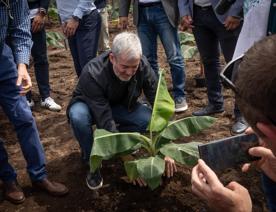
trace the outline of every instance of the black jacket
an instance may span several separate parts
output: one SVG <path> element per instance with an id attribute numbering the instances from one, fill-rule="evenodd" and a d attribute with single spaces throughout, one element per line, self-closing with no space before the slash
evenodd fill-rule
<path id="1" fill-rule="evenodd" d="M 45 9 L 47 12 L 49 5 L 49 1 L 51 0 L 28 0 L 28 4 L 30 9 L 34 9 L 41 8 Z"/>
<path id="2" fill-rule="evenodd" d="M 71 105 L 77 101 L 83 101 L 88 105 L 95 121 L 97 128 L 104 129 L 111 131 L 116 131 L 116 127 L 112 115 L 111 107 L 114 105 L 124 105 L 130 112 L 137 103 L 137 100 L 143 91 L 149 102 L 153 105 L 157 86 L 157 78 L 146 58 L 143 56 L 137 71 L 130 81 L 124 82 L 118 79 L 113 70 L 113 66 L 109 59 L 109 52 L 106 52 L 92 60 L 85 66 L 83 70 L 76 88 L 73 93 L 73 97 L 71 100 L 67 109 L 67 115 Z"/>

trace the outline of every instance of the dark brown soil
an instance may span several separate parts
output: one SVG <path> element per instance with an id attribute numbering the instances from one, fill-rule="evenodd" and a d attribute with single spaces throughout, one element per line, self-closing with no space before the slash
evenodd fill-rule
<path id="1" fill-rule="evenodd" d="M 47 167 L 50 178 L 66 184 L 70 188 L 70 193 L 66 197 L 60 198 L 51 197 L 46 194 L 33 190 L 25 168 L 26 164 L 23 158 L 14 130 L 0 109 L 0 135 L 5 141 L 5 145 L 8 152 L 11 164 L 16 168 L 18 175 L 18 180 L 26 195 L 26 201 L 20 205 L 14 205 L 3 199 L 3 192 L 0 188 L 0 211 L 203 211 L 207 209 L 207 205 L 197 197 L 191 193 L 190 180 L 190 168 L 178 166 L 178 173 L 170 180 L 165 179 L 162 186 L 153 191 L 147 188 L 139 188 L 126 183 L 121 179 L 125 174 L 121 161 L 117 159 L 103 162 L 102 175 L 104 179 L 104 186 L 98 192 L 93 192 L 86 187 L 85 182 L 85 170 L 80 161 L 80 154 L 79 147 L 72 134 L 65 115 L 65 110 L 77 80 L 72 61 L 69 51 L 63 51 L 49 50 L 51 92 L 54 99 L 64 107 L 61 112 L 52 112 L 42 109 L 39 105 L 39 97 L 33 71 L 31 71 L 34 86 L 34 99 L 37 104 L 33 110 L 33 114 L 36 119 L 41 139 L 46 153 L 47 161 Z M 226 112 L 218 117 L 217 121 L 214 126 L 197 135 L 190 138 L 181 140 L 180 142 L 188 142 L 193 140 L 206 142 L 227 136 L 230 136 L 230 128 L 232 123 L 233 95 L 229 90 L 224 90 Z M 237 170 L 231 170 L 222 176 L 223 182 L 227 183 L 233 180 L 236 180 L 249 189 L 253 201 L 254 211 L 267 211 L 257 171 L 253 171 L 244 174 Z M 189 108 L 187 112 L 177 115 L 176 118 L 190 116 L 193 111 L 198 109 L 206 104 L 206 88 L 195 88 L 194 76 L 199 73 L 200 65 L 198 60 L 186 61 L 186 73 L 187 75 L 186 86 Z M 162 68 L 168 69 L 164 54 L 164 50 L 159 48 L 160 62 Z M 112 37 L 119 32 L 115 29 L 111 29 Z M 169 87 L 171 87 L 170 74 L 167 74 Z"/>

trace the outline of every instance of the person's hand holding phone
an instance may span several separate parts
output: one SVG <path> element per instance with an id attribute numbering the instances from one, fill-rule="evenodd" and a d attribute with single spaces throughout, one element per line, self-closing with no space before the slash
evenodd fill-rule
<path id="1" fill-rule="evenodd" d="M 192 177 L 191 181 L 192 187 L 192 191 L 198 196 L 202 199 L 206 200 L 212 211 L 228 211 L 232 212 L 241 211 L 248 212 L 252 210 L 252 204 L 250 196 L 248 190 L 236 182 L 230 182 L 226 187 L 221 183 L 217 176 L 213 171 L 213 170 L 209 168 L 203 160 L 199 159 L 198 164 L 193 168 L 192 173 Z"/>
<path id="2" fill-rule="evenodd" d="M 274 154 L 273 153 L 272 148 L 274 144 L 272 143 L 276 143 L 276 127 L 274 126 L 261 123 L 257 124 L 258 129 L 262 131 L 262 133 L 267 137 L 260 139 L 260 146 L 249 149 L 249 154 L 253 156 L 261 157 L 261 159 L 257 161 L 250 163 L 244 164 L 241 171 L 245 172 L 249 170 L 250 166 L 255 166 L 260 169 L 272 180 L 276 182 L 276 158 Z M 252 128 L 250 128 L 245 132 L 249 134 L 253 132 Z M 269 145 L 269 144 L 273 144 L 273 145 Z"/>

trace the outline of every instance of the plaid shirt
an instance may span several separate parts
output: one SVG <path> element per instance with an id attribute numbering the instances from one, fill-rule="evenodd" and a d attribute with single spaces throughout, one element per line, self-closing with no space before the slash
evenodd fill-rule
<path id="1" fill-rule="evenodd" d="M 0 0 L 0 52 L 2 55 L 2 48 L 8 37 L 9 44 L 12 49 L 15 59 L 16 64 L 23 63 L 29 65 L 30 52 L 32 44 L 30 29 L 30 24 L 29 11 L 28 7 L 27 0 Z"/>

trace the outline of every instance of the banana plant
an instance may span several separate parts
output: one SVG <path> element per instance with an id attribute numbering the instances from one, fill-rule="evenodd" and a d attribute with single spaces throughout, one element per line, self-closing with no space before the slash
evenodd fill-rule
<path id="1" fill-rule="evenodd" d="M 165 164 L 164 157 L 168 156 L 172 158 L 177 162 L 184 165 L 191 166 L 196 164 L 198 157 L 198 152 L 197 147 L 199 143 L 195 142 L 177 144 L 172 141 L 182 137 L 187 137 L 209 127 L 214 123 L 215 119 L 207 116 L 198 117 L 198 116 L 185 118 L 171 122 L 169 121 L 173 115 L 175 106 L 173 100 L 168 92 L 163 73 L 160 72 L 157 90 L 152 112 L 151 120 L 148 126 L 148 131 L 147 135 L 134 132 L 112 133 L 102 129 L 98 129 L 95 131 L 93 147 L 90 157 L 90 168 L 93 173 L 98 168 L 99 168 L 103 160 L 107 160 L 115 156 L 120 156 L 129 154 L 140 148 L 146 149 L 147 155 L 131 161 L 125 161 L 124 165 L 127 175 L 131 181 L 140 177 L 145 180 L 145 181 L 152 190 L 156 188 L 160 185 L 162 176 L 165 170 Z"/>

